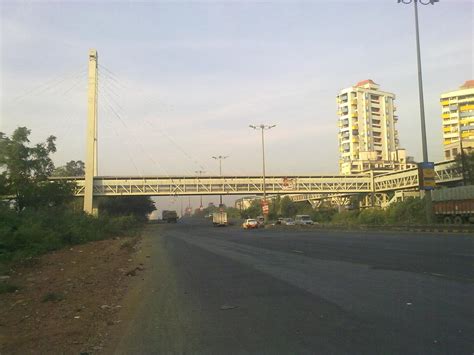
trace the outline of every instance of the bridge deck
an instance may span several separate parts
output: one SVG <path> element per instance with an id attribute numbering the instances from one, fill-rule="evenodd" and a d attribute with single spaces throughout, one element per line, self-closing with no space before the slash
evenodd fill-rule
<path id="1" fill-rule="evenodd" d="M 94 196 L 111 196 L 134 195 L 156 196 L 199 195 L 244 195 L 263 194 L 262 176 L 204 176 L 200 177 L 186 176 L 167 176 L 123 177 L 103 176 L 94 178 Z M 266 177 L 266 193 L 271 194 L 286 194 L 301 195 L 301 199 L 311 198 L 310 193 L 317 197 L 321 194 L 342 194 L 384 192 L 407 189 L 413 189 L 419 187 L 418 174 L 417 168 L 377 175 L 372 178 L 369 174 L 363 175 L 336 175 L 270 176 Z M 437 183 L 442 184 L 461 180 L 462 175 L 459 169 L 452 160 L 435 164 L 435 170 Z M 84 178 L 71 178 L 51 178 L 55 179 L 65 179 L 76 183 L 76 196 L 84 196 Z"/>

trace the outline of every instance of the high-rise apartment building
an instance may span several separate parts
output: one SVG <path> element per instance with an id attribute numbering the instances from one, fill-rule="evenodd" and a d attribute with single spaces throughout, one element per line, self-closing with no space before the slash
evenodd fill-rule
<path id="1" fill-rule="evenodd" d="M 444 144 L 444 152 L 446 160 L 454 159 L 457 155 L 461 153 L 461 149 L 465 152 L 471 152 L 474 148 L 474 80 L 469 80 L 457 90 L 441 94 L 442 116 L 442 121 Z"/>
<path id="2" fill-rule="evenodd" d="M 379 85 L 369 79 L 362 81 L 351 87 L 341 90 L 337 97 L 339 122 L 339 144 L 340 152 L 339 169 L 341 174 L 354 174 L 372 170 L 400 170 L 415 166 L 412 162 L 408 162 L 405 150 L 399 148 L 398 132 L 395 127 L 398 118 L 395 114 L 396 108 L 394 104 L 395 94 L 379 90 Z"/>

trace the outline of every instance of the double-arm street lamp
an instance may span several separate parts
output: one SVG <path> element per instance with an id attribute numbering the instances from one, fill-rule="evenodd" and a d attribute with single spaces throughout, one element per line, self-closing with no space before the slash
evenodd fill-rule
<path id="1" fill-rule="evenodd" d="M 266 191 L 265 170 L 265 152 L 264 135 L 264 131 L 275 127 L 277 125 L 269 125 L 262 124 L 258 125 L 249 125 L 249 127 L 254 129 L 256 130 L 260 129 L 261 131 L 262 151 L 262 164 L 263 170 L 262 168 L 263 174 L 262 172 L 263 182 L 263 201 L 266 201 Z"/>
<path id="2" fill-rule="evenodd" d="M 224 156 L 218 155 L 220 156 L 213 156 L 212 158 L 219 161 L 219 173 L 221 177 L 222 175 L 222 160 L 223 160 L 229 157 L 230 156 Z M 220 195 L 220 202 L 219 207 L 222 207 L 223 203 L 222 199 L 222 195 Z"/>
<path id="3" fill-rule="evenodd" d="M 421 126 L 422 142 L 423 156 L 423 162 L 426 163 L 429 161 L 428 154 L 426 134 L 425 117 L 424 105 L 423 88 L 422 73 L 421 60 L 420 45 L 419 34 L 418 11 L 418 3 L 425 5 L 433 5 L 440 0 L 398 0 L 398 3 L 409 4 L 414 3 L 415 21 L 416 40 L 417 58 L 418 77 L 419 95 L 420 110 Z M 430 190 L 425 190 L 426 211 L 426 215 L 428 223 L 432 223 L 432 199 Z"/>

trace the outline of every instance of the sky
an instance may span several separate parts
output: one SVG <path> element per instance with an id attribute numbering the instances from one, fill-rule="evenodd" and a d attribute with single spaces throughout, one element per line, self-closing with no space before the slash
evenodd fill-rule
<path id="1" fill-rule="evenodd" d="M 320 174 L 336 174 L 338 170 L 337 111 L 336 97 L 339 91 L 365 79 L 373 79 L 382 90 L 395 93 L 399 118 L 398 127 L 401 144 L 418 161 L 422 159 L 413 5 L 397 4 L 397 0 L 295 1 L 161 1 L 150 2 L 118 1 L 7 1 L 0 2 L 0 60 L 1 72 L 0 131 L 10 134 L 19 125 L 32 129 L 31 142 L 40 142 L 51 134 L 57 137 L 57 152 L 53 157 L 56 165 L 85 158 L 88 50 L 95 47 L 99 56 L 99 175 L 195 175 L 199 169 L 210 175 L 218 174 L 218 163 L 210 157 L 217 155 L 230 156 L 223 163 L 223 173 L 227 175 L 261 174 L 261 145 L 259 132 L 249 129 L 249 124 L 277 124 L 265 134 L 267 175 Z M 440 94 L 457 88 L 467 80 L 473 79 L 474 10 L 472 1 L 441 0 L 435 5 L 420 6 L 419 13 L 429 160 L 443 160 Z M 205 197 L 204 202 L 217 201 L 216 197 Z"/>

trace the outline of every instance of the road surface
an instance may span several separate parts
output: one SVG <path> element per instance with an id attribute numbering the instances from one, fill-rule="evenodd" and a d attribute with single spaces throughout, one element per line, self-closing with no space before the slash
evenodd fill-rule
<path id="1" fill-rule="evenodd" d="M 151 258 L 145 287 L 139 296 L 139 304 L 115 349 L 117 353 L 286 354 L 474 354 L 474 237 L 465 235 L 414 234 L 399 232 L 352 232 L 281 228 L 253 230 L 243 230 L 237 227 L 218 228 L 210 226 L 208 221 L 184 218 L 179 224 L 150 226 L 147 235 Z"/>

